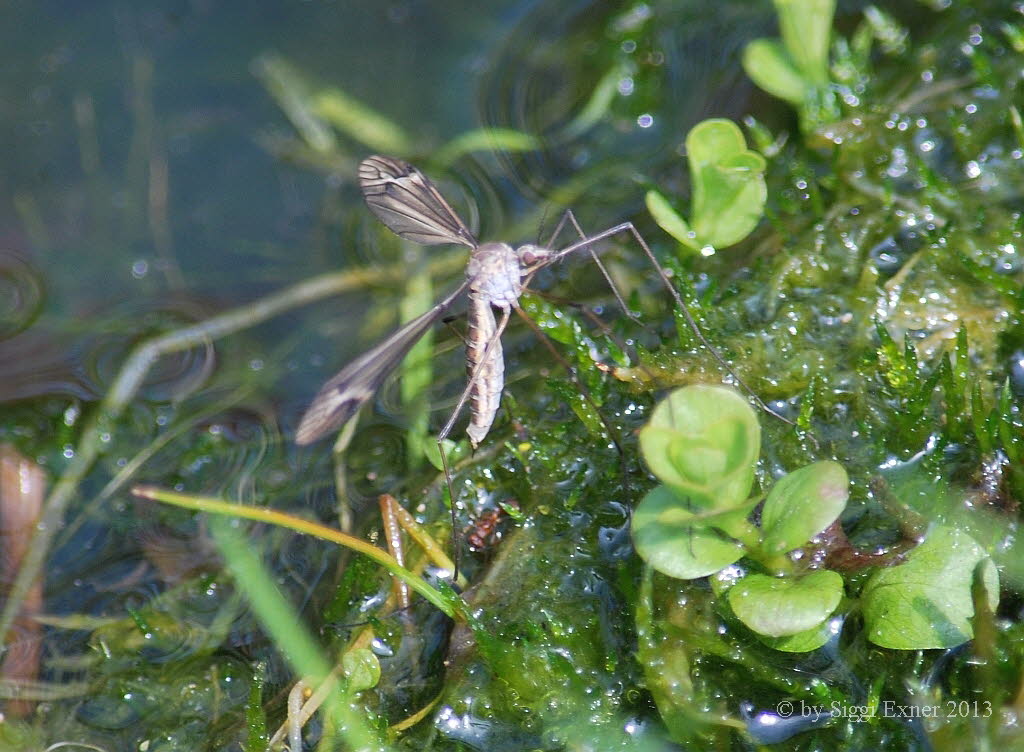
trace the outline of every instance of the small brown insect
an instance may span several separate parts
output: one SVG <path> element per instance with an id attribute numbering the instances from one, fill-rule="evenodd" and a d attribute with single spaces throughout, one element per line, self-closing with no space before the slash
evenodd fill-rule
<path id="1" fill-rule="evenodd" d="M 477 552 L 483 551 L 492 547 L 499 541 L 501 536 L 498 528 L 505 518 L 509 516 L 509 509 L 520 510 L 518 502 L 514 499 L 509 499 L 498 507 L 486 511 L 478 517 L 467 529 L 466 539 L 472 551 Z"/>

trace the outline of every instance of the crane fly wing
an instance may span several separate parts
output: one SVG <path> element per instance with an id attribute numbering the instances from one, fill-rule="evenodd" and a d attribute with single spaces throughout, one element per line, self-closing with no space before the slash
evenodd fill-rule
<path id="1" fill-rule="evenodd" d="M 424 245 L 447 244 L 459 244 L 474 248 L 478 245 L 472 234 L 429 179 L 415 167 L 398 159 L 381 156 L 370 156 L 361 162 L 358 169 L 359 182 L 366 202 L 373 213 L 391 230 L 402 238 Z"/>
<path id="2" fill-rule="evenodd" d="M 465 281 L 461 286 L 432 308 L 404 325 L 380 343 L 350 363 L 336 375 L 324 384 L 305 413 L 296 432 L 295 442 L 300 445 L 307 445 L 342 427 L 366 401 L 370 399 L 418 340 L 445 312 L 469 284 Z"/>

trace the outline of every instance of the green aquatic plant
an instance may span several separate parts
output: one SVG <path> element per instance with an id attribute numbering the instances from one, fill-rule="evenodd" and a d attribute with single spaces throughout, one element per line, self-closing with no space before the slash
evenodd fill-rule
<path id="1" fill-rule="evenodd" d="M 804 130 L 809 130 L 824 122 L 833 121 L 839 112 L 830 86 L 829 55 L 835 0 L 774 0 L 782 39 L 756 39 L 747 44 L 741 60 L 745 71 L 756 84 L 766 91 L 788 102 L 798 109 Z"/>
<path id="2" fill-rule="evenodd" d="M 732 121 L 712 118 L 698 124 L 687 134 L 686 147 L 693 193 L 689 223 L 684 219 L 661 193 L 652 189 L 646 195 L 646 207 L 659 226 L 691 252 L 706 253 L 738 243 L 751 233 L 762 217 L 767 194 L 764 173 L 767 164 L 761 155 L 747 148 L 742 132 Z"/>
<path id="3" fill-rule="evenodd" d="M 971 589 L 976 577 L 981 582 L 989 609 L 994 611 L 999 602 L 999 575 L 989 553 L 968 533 L 951 526 L 937 526 L 928 532 L 927 540 L 908 553 L 905 564 L 879 570 L 868 580 L 861 592 L 861 603 L 869 641 L 883 647 L 906 650 L 955 647 L 974 637 L 975 604 Z"/>
<path id="4" fill-rule="evenodd" d="M 832 25 L 837 3 L 833 0 L 775 0 L 774 4 L 782 39 L 757 38 L 747 44 L 742 55 L 743 68 L 749 77 L 763 90 L 791 104 L 797 111 L 802 130 L 806 135 L 841 118 L 843 101 L 856 102 L 868 76 L 874 44 L 885 54 L 894 56 L 905 53 L 909 32 L 887 13 L 871 4 L 864 9 L 862 21 L 849 39 L 835 33 Z"/>
<path id="5" fill-rule="evenodd" d="M 638 553 L 652 569 L 674 578 L 693 579 L 711 575 L 714 591 L 728 603 L 728 611 L 770 646 L 786 652 L 806 652 L 822 646 L 834 633 L 829 621 L 844 598 L 844 577 L 807 557 L 790 554 L 814 545 L 814 541 L 840 518 L 849 498 L 849 482 L 844 466 L 830 460 L 815 462 L 788 473 L 773 484 L 765 495 L 751 495 L 760 447 L 760 431 L 753 411 L 735 391 L 719 387 L 694 386 L 678 389 L 657 406 L 640 434 L 640 448 L 646 462 L 661 484 L 646 495 L 636 509 L 631 532 Z M 984 562 L 981 575 L 993 609 L 998 605 L 998 577 L 988 554 L 969 534 L 936 525 L 923 544 L 908 552 L 905 563 L 881 569 L 868 580 L 860 595 L 868 640 L 884 647 L 914 649 L 955 646 L 971 638 L 972 584 L 975 567 Z M 722 573 L 743 558 L 749 562 L 744 571 Z M 760 506 L 757 523 L 750 520 L 753 512 Z"/>
<path id="6" fill-rule="evenodd" d="M 807 543 L 839 517 L 848 498 L 848 482 L 844 468 L 836 462 L 818 462 L 790 473 L 773 486 L 766 499 L 750 495 L 760 446 L 760 429 L 752 409 L 735 391 L 719 387 L 694 386 L 678 389 L 656 407 L 640 435 L 641 452 L 653 473 L 663 482 L 643 499 L 636 509 L 631 533 L 638 553 L 652 568 L 670 576 L 688 579 L 711 575 L 748 556 L 776 578 L 753 573 L 733 584 L 729 598 L 737 617 L 757 634 L 772 638 L 789 637 L 815 630 L 822 645 L 828 636 L 820 629 L 840 601 L 843 589 L 842 578 L 821 573 L 799 573 L 785 554 Z M 760 527 L 749 520 L 750 513 L 764 500 Z M 763 612 L 789 617 L 761 618 Z"/>

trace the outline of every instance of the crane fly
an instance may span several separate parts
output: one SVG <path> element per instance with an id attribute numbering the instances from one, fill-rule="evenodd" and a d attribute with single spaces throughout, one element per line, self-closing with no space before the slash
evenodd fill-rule
<path id="1" fill-rule="evenodd" d="M 474 449 L 484 440 L 494 419 L 503 386 L 504 365 L 499 338 L 522 291 L 522 280 L 560 255 L 531 244 L 514 250 L 509 244 L 492 242 L 480 244 L 430 181 L 415 167 L 393 158 L 372 155 L 359 165 L 359 182 L 368 207 L 391 230 L 400 237 L 423 245 L 460 244 L 472 249 L 463 283 L 429 310 L 409 322 L 346 367 L 322 387 L 302 419 L 296 433 L 296 443 L 306 445 L 341 427 L 369 400 L 412 347 L 467 289 L 469 293 L 467 359 L 470 380 L 452 419 L 438 438 L 444 440 L 468 399 L 472 415 L 467 432 Z M 494 307 L 502 311 L 500 324 L 494 317 Z"/>
<path id="2" fill-rule="evenodd" d="M 464 292 L 468 291 L 467 384 L 451 416 L 437 438 L 452 504 L 454 530 L 455 503 L 448 465 L 442 442 L 447 438 L 467 401 L 470 407 L 469 439 L 474 449 L 484 440 L 496 416 L 504 381 L 504 362 L 500 339 L 513 309 L 522 314 L 518 301 L 527 281 L 538 271 L 579 250 L 587 249 L 610 283 L 610 278 L 591 247 L 595 242 L 629 231 L 649 259 L 698 338 L 731 374 L 731 368 L 705 338 L 660 264 L 632 223 L 627 221 L 586 237 L 571 211 L 566 212 L 555 231 L 555 238 L 568 219 L 582 238 L 557 251 L 529 243 L 515 248 L 499 241 L 480 244 L 425 174 L 401 159 L 372 155 L 360 163 L 357 176 L 367 205 L 380 221 L 401 238 L 424 245 L 456 244 L 471 249 L 464 282 L 429 310 L 405 324 L 373 348 L 359 356 L 323 385 L 301 420 L 295 435 L 296 444 L 307 445 L 344 426 L 376 392 L 413 346 L 435 324 Z M 622 309 L 631 316 L 620 295 L 612 288 Z M 751 392 L 758 404 L 770 413 L 776 414 Z"/>

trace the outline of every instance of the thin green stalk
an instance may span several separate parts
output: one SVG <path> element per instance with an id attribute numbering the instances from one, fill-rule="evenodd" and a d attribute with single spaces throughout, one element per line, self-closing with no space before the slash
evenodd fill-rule
<path id="1" fill-rule="evenodd" d="M 422 462 L 424 442 L 429 441 L 429 409 L 427 393 L 434 379 L 432 356 L 434 343 L 433 330 L 426 333 L 410 350 L 401 364 L 401 399 L 410 421 L 407 431 L 406 453 L 407 467 L 414 472 Z M 403 254 L 411 273 L 406 281 L 405 291 L 400 304 L 400 315 L 403 322 L 410 321 L 434 305 L 434 296 L 432 279 L 424 261 L 423 249 L 408 242 L 403 242 Z"/>
<path id="2" fill-rule="evenodd" d="M 294 608 L 274 585 L 274 580 L 252 548 L 249 540 L 227 520 L 220 520 L 210 525 L 210 532 L 221 551 L 239 589 L 244 593 L 261 623 L 297 674 L 316 687 L 331 679 L 332 669 L 315 640 L 296 617 Z M 380 749 L 380 745 L 374 743 L 372 731 L 365 719 L 365 710 L 350 704 L 334 681 L 327 706 L 326 726 L 344 730 L 345 742 L 360 750 Z"/>
<path id="3" fill-rule="evenodd" d="M 367 556 L 410 587 L 447 615 L 454 618 L 457 610 L 451 600 L 429 585 L 424 580 L 402 566 L 386 551 L 359 538 L 316 523 L 271 509 L 244 505 L 213 498 L 179 493 L 150 486 L 137 486 L 132 489 L 134 496 L 158 501 L 193 510 L 269 523 L 314 536 L 345 547 Z"/>

